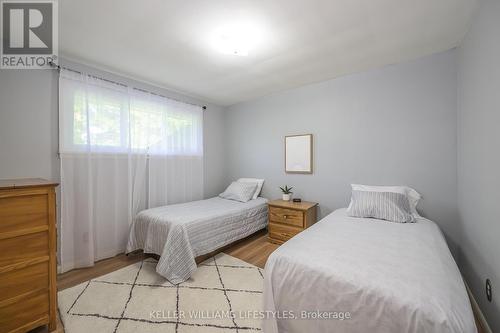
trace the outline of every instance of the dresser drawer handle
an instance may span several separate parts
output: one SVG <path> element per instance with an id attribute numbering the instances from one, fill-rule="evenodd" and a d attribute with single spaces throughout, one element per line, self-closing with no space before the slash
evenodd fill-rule
<path id="1" fill-rule="evenodd" d="M 283 215 L 283 218 L 286 219 L 289 217 L 287 215 Z"/>

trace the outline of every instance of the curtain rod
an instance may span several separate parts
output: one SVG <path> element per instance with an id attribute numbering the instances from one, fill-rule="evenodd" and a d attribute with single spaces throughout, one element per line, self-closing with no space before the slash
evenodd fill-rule
<path id="1" fill-rule="evenodd" d="M 61 66 L 57 64 L 50 60 L 49 65 L 59 71 L 61 70 L 61 69 L 70 71 L 79 74 L 83 75 L 84 74 L 88 75 L 90 77 L 110 83 L 118 85 L 124 87 L 128 87 L 127 85 L 122 83 L 111 80 L 101 77 L 93 75 L 87 73 L 83 73 L 80 71 L 72 69 L 67 67 Z M 169 97 L 153 92 L 141 88 L 131 87 L 135 90 L 142 92 L 151 94 L 157 96 L 183 103 L 187 104 L 201 107 L 204 110 L 208 109 L 205 105 L 201 105 L 180 100 L 175 98 Z"/>

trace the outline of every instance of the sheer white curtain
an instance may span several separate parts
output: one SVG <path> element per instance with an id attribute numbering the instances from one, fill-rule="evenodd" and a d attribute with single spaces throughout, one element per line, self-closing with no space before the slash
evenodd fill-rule
<path id="1" fill-rule="evenodd" d="M 90 266 L 96 261 L 124 252 L 130 225 L 135 214 L 143 209 L 174 203 L 201 199 L 203 194 L 203 117 L 201 107 L 177 101 L 87 75 L 66 70 L 61 70 L 59 82 L 59 92 L 61 179 L 61 268 L 63 272 L 74 268 Z"/>

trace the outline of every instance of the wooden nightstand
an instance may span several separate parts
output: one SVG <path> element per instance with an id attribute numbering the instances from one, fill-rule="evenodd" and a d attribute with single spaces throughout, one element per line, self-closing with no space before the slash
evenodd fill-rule
<path id="1" fill-rule="evenodd" d="M 303 202 L 297 203 L 279 200 L 268 201 L 268 216 L 269 222 L 268 231 L 269 229 L 268 240 L 273 243 L 281 244 L 288 240 L 300 232 L 304 230 L 316 222 L 316 208 L 319 203 L 309 202 Z"/>

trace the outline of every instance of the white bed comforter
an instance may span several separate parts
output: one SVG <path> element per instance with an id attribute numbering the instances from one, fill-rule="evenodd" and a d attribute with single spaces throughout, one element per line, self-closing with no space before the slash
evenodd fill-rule
<path id="1" fill-rule="evenodd" d="M 264 294 L 264 310 L 277 311 L 281 319 L 271 317 L 263 321 L 264 333 L 342 332 L 397 333 L 423 332 L 446 333 L 477 333 L 470 304 L 461 275 L 437 225 L 427 219 L 418 219 L 416 223 L 401 224 L 372 219 L 350 218 L 343 209 L 334 212 L 284 244 L 269 257 L 265 269 Z M 311 320 L 282 318 L 291 316 L 301 318 L 302 311 L 319 311 L 332 318 L 345 317 L 348 311 L 352 319 L 327 319 Z"/>
<path id="2" fill-rule="evenodd" d="M 147 253 L 153 253 L 161 256 L 155 270 L 175 285 L 188 279 L 197 267 L 195 257 L 212 252 L 217 249 L 249 235 L 267 226 L 267 199 L 260 198 L 244 203 L 215 197 L 210 199 L 165 206 L 142 211 L 135 218 L 131 229 L 127 246 L 127 253 L 140 249 Z"/>

